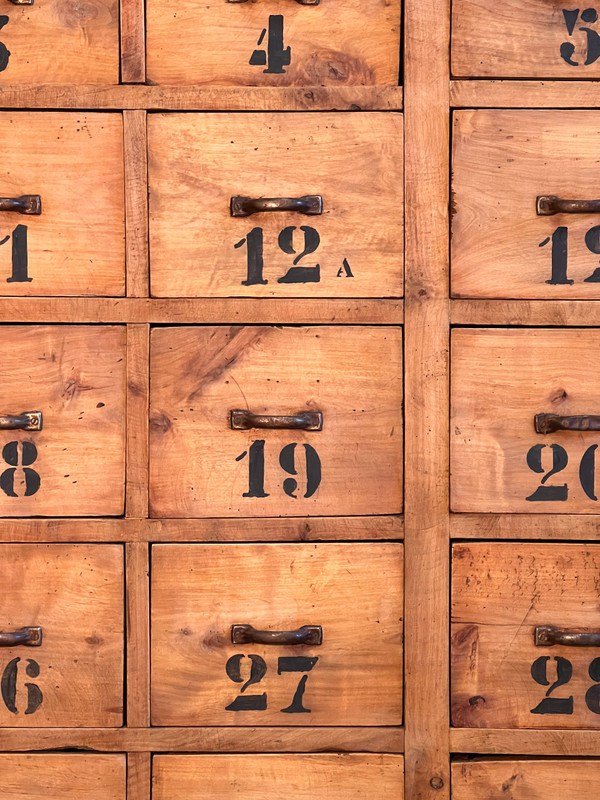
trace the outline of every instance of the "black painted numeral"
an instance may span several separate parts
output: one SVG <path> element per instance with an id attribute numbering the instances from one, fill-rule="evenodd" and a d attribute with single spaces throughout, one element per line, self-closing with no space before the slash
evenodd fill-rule
<path id="1" fill-rule="evenodd" d="M 0 72 L 5 71 L 8 65 L 11 53 L 7 48 L 4 43 L 0 42 Z M 0 30 L 6 26 L 9 21 L 9 17 L 5 15 L 0 15 Z"/>
<path id="2" fill-rule="evenodd" d="M 554 657 L 556 672 L 556 680 L 550 685 L 547 675 L 549 656 L 542 656 L 535 660 L 531 667 L 531 675 L 534 681 L 542 686 L 549 686 L 545 698 L 529 713 L 542 715 L 551 714 L 560 714 L 573 715 L 573 697 L 562 698 L 550 696 L 556 689 L 568 683 L 572 679 L 573 669 L 571 662 L 562 657 Z"/>
<path id="3" fill-rule="evenodd" d="M 552 451 L 553 462 L 552 463 L 552 469 L 547 472 L 541 480 L 541 485 L 537 488 L 535 492 L 526 498 L 527 501 L 566 501 L 568 497 L 568 488 L 567 484 L 546 486 L 546 481 L 552 476 L 565 469 L 568 463 L 568 456 L 566 451 L 559 445 L 553 444 L 549 446 Z M 527 464 L 532 471 L 542 475 L 545 471 L 542 465 L 542 452 L 548 445 L 538 444 L 530 448 L 527 454 Z"/>
<path id="4" fill-rule="evenodd" d="M 255 440 L 247 451 L 243 451 L 240 455 L 236 457 L 236 461 L 240 461 L 248 456 L 248 491 L 243 493 L 242 497 L 255 498 L 263 498 L 271 496 L 265 490 L 264 484 L 265 476 L 265 440 Z M 306 488 L 303 497 L 308 498 L 314 495 L 321 483 L 322 473 L 320 457 L 314 447 L 303 443 L 306 472 Z M 279 464 L 284 471 L 291 475 L 297 476 L 296 463 L 296 453 L 297 443 L 290 443 L 282 448 L 279 455 Z M 286 478 L 282 485 L 283 491 L 292 498 L 297 498 L 298 481 L 294 478 Z"/>
<path id="5" fill-rule="evenodd" d="M 271 74 L 283 74 L 287 71 L 282 67 L 291 65 L 291 47 L 284 48 L 284 19 L 282 15 L 269 15 L 267 43 L 266 49 L 256 49 L 252 53 L 248 64 L 254 66 L 266 66 L 262 73 Z M 267 29 L 263 29 L 257 43 L 259 48 L 267 34 Z"/>
<path id="6" fill-rule="evenodd" d="M 2 675 L 0 682 L 0 690 L 3 702 L 6 707 L 11 713 L 16 714 L 20 713 L 16 705 L 17 695 L 17 682 L 20 658 L 16 657 L 9 662 L 4 669 Z M 27 690 L 27 706 L 24 712 L 25 715 L 30 715 L 36 712 L 43 702 L 43 696 L 42 692 L 37 684 L 26 682 L 25 686 Z M 27 663 L 25 670 L 27 676 L 31 678 L 35 678 L 39 677 L 40 671 L 40 666 L 34 659 L 26 659 Z"/>
<path id="7" fill-rule="evenodd" d="M 32 278 L 28 274 L 28 231 L 27 226 L 20 224 L 15 227 L 12 233 L 12 269 L 11 276 L 5 280 L 10 283 L 17 282 L 31 282 Z M 0 246 L 8 242 L 11 236 L 5 236 L 0 242 Z"/>
<path id="8" fill-rule="evenodd" d="M 563 15 L 566 28 L 569 36 L 573 36 L 578 21 L 588 24 L 595 24 L 598 20 L 598 12 L 593 8 L 586 8 L 580 14 L 579 9 L 569 10 L 563 8 Z M 591 28 L 583 26 L 577 29 L 586 35 L 586 47 L 584 65 L 589 65 L 595 63 L 600 57 L 600 37 L 596 31 Z M 560 44 L 560 54 L 562 59 L 568 64 L 572 66 L 579 66 L 582 62 L 575 59 L 575 43 L 568 41 Z"/>
<path id="9" fill-rule="evenodd" d="M 312 657 L 299 656 L 295 657 L 280 657 L 278 660 L 278 675 L 295 672 L 306 673 L 310 672 L 318 661 L 319 657 Z M 281 709 L 281 713 L 311 713 L 311 710 L 304 707 L 303 701 L 308 675 L 305 674 L 300 680 L 295 691 L 291 704 L 285 708 Z"/>
<path id="10" fill-rule="evenodd" d="M 267 694 L 244 695 L 245 690 L 249 687 L 258 683 L 264 678 L 267 672 L 267 664 L 261 656 L 252 654 L 248 656 L 251 662 L 249 678 L 244 682 L 242 675 L 242 664 L 246 656 L 242 654 L 235 654 L 229 658 L 226 664 L 226 673 L 231 680 L 236 683 L 243 683 L 238 697 L 225 708 L 229 711 L 263 711 L 267 709 Z M 290 673 L 309 673 L 318 661 L 318 657 L 295 656 L 293 657 L 279 657 L 277 674 Z M 280 711 L 284 713 L 311 713 L 310 709 L 304 708 L 303 701 L 308 675 L 304 674 L 299 680 L 290 705 Z"/>
<path id="11" fill-rule="evenodd" d="M 551 242 L 551 278 L 545 282 L 551 285 L 572 285 L 575 281 L 568 278 L 568 227 L 560 226 L 555 229 L 551 236 L 539 243 L 539 248 L 544 247 Z M 589 229 L 584 236 L 585 245 L 590 252 L 600 256 L 600 226 L 596 225 Z M 582 282 L 593 283 L 600 283 L 600 267 L 596 267 L 592 274 L 585 278 Z"/>

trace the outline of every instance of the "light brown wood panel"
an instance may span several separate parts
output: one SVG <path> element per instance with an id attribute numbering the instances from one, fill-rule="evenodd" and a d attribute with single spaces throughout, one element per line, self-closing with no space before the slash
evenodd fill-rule
<path id="1" fill-rule="evenodd" d="M 506 0 L 502 5 L 489 0 L 452 0 L 452 74 L 459 77 L 560 78 L 573 80 L 600 77 L 600 62 L 598 58 L 598 46 L 600 42 L 600 27 L 597 9 L 580 6 L 575 10 L 565 9 L 565 4 L 559 0 Z"/>
<path id="2" fill-rule="evenodd" d="M 550 326 L 600 327 L 600 303 L 592 303 L 588 301 L 550 300 L 535 300 L 531 301 L 517 300 L 512 301 L 500 300 L 465 300 L 453 299 L 451 303 L 451 322 L 455 325 L 473 325 Z"/>
<path id="3" fill-rule="evenodd" d="M 126 487 L 126 516 L 131 517 L 148 517 L 148 423 L 149 395 L 149 348 L 150 330 L 147 324 L 127 325 L 127 394 Z"/>
<path id="4" fill-rule="evenodd" d="M 1 212 L 0 219 L 0 295 L 123 295 L 125 282 L 123 129 L 122 116 L 118 114 L 75 112 L 24 112 L 6 111 L 0 113 L 0 194 L 5 197 L 40 195 L 42 211 L 39 216 Z M 26 239 L 28 266 L 25 280 L 13 281 L 15 234 Z"/>
<path id="5" fill-rule="evenodd" d="M 556 730 L 510 729 L 452 728 L 450 732 L 450 750 L 454 753 L 464 753 L 536 755 L 542 753 L 546 756 L 563 756 L 569 754 L 580 756 L 598 756 L 600 742 L 600 730 Z"/>
<path id="6" fill-rule="evenodd" d="M 125 382 L 126 364 L 125 327 L 107 326 L 0 326 L 0 348 L 3 353 L 0 390 L 0 414 L 14 414 L 39 410 L 42 414 L 42 431 L 4 430 L 0 431 L 0 446 L 3 450 L 3 472 L 0 481 L 0 516 L 85 516 L 122 514 L 124 509 L 125 459 Z"/>
<path id="7" fill-rule="evenodd" d="M 152 549 L 151 598 L 152 723 L 156 725 L 379 725 L 400 724 L 402 717 L 402 544 L 155 545 Z M 286 645 L 232 644 L 232 625 L 248 624 L 259 630 L 292 631 L 306 625 L 322 626 L 322 645 Z M 254 684 L 244 686 L 250 675 L 252 660 Z M 253 709 L 238 708 L 251 702 Z M 266 668 L 261 681 L 257 677 Z"/>
<path id="8" fill-rule="evenodd" d="M 151 293 L 155 296 L 397 297 L 402 295 L 403 265 L 403 145 L 402 116 L 398 114 L 156 114 L 148 117 Z M 309 216 L 295 212 L 262 213 L 246 217 L 231 217 L 230 200 L 233 196 L 266 197 L 299 197 L 319 194 L 323 199 L 323 215 Z M 248 233 L 259 228 L 262 242 L 264 268 L 261 276 L 250 275 Z M 296 227 L 291 244 L 282 239 L 282 230 Z M 318 232 L 314 244 L 301 230 L 307 226 Z M 292 274 L 303 266 L 315 268 L 303 276 Z"/>
<path id="9" fill-rule="evenodd" d="M 398 514 L 402 505 L 402 349 L 400 328 L 348 327 L 309 327 L 206 327 L 159 328 L 151 331 L 150 466 L 150 517 L 194 517 Z M 323 415 L 322 431 L 259 429 L 231 430 L 230 411 L 245 408 L 255 414 L 290 415 L 305 411 L 320 411 Z M 264 457 L 264 481 L 261 487 L 261 449 Z M 255 485 L 249 486 L 251 471 Z"/>
<path id="10" fill-rule="evenodd" d="M 600 367 L 600 331 L 569 329 L 510 330 L 506 329 L 455 329 L 452 336 L 451 493 L 453 511 L 511 513 L 597 513 L 594 450 L 589 451 L 598 443 L 598 432 L 565 430 L 549 434 L 536 434 L 534 419 L 536 414 L 577 415 L 596 415 L 599 411 L 596 375 Z"/>
<path id="11" fill-rule="evenodd" d="M 41 626 L 43 643 L 37 647 L 21 646 L 4 647 L 0 650 L 2 677 L 2 701 L 0 705 L 0 727 L 29 727 L 72 726 L 76 727 L 117 726 L 123 722 L 123 697 L 124 635 L 123 627 L 124 579 L 123 549 L 120 545 L 2 544 L 0 548 L 0 583 L 11 590 L 4 592 L 0 604 L 0 631 L 11 633 L 29 626 Z"/>
<path id="12" fill-rule="evenodd" d="M 283 754 L 279 755 L 212 755 L 156 756 L 153 761 L 153 800 L 177 800 L 183 797 L 193 800 L 232 800 L 239 797 L 248 800 L 288 800 L 292 795 L 295 800 L 311 800 L 317 795 L 325 800 L 358 800 L 374 794 L 395 800 L 403 799 L 403 760 L 401 756 L 353 754 L 316 754 L 312 755 Z"/>
<path id="13" fill-rule="evenodd" d="M 149 641 L 150 637 L 149 618 L 149 545 L 145 542 L 128 542 L 126 546 L 126 615 L 127 625 L 126 629 L 127 641 L 127 725 L 138 727 L 149 725 L 150 719 L 150 662 Z"/>
<path id="14" fill-rule="evenodd" d="M 597 196 L 593 177 L 598 163 L 597 154 L 600 141 L 600 113 L 592 111 L 552 110 L 466 110 L 455 113 L 453 154 L 452 294 L 461 297 L 536 298 L 543 299 L 600 299 L 600 249 L 597 242 L 600 213 L 537 215 L 536 197 L 547 195 L 568 199 L 592 200 Z M 561 258 L 564 265 L 560 270 L 558 264 Z"/>
<path id="15" fill-rule="evenodd" d="M 596 800 L 600 787 L 600 761 L 579 761 L 570 759 L 552 760 L 493 760 L 484 759 L 471 762 L 455 762 L 452 766 L 452 800 L 503 800 L 508 797 L 514 800 L 543 800 L 560 797 L 566 800 Z"/>
<path id="16" fill-rule="evenodd" d="M 185 0 L 177 7 L 177 13 L 166 13 L 160 0 L 147 0 L 147 76 L 152 83 L 172 85 L 191 84 L 293 86 L 398 84 L 399 73 L 400 35 L 400 0 L 368 0 L 362 3 L 357 0 L 323 0 L 316 5 L 290 4 L 282 0 L 273 0 L 263 3 L 221 3 L 196 0 Z M 258 63 L 249 63 L 256 50 L 264 52 L 263 65 Z M 282 52 L 280 25 L 283 33 L 283 48 L 290 50 Z"/>
<path id="17" fill-rule="evenodd" d="M 129 111 L 123 111 L 124 134 L 125 184 L 126 234 L 126 254 L 127 296 L 132 297 L 147 297 L 149 293 L 148 215 L 148 196 L 146 112 L 142 110 Z"/>
<path id="18" fill-rule="evenodd" d="M 120 17 L 121 61 L 121 79 L 124 84 L 144 83 L 146 78 L 145 49 L 145 0 L 120 0 Z"/>
<path id="19" fill-rule="evenodd" d="M 478 514 L 452 514 L 450 518 L 450 532 L 453 539 L 504 539 L 593 540 L 600 539 L 600 517 L 596 515 L 546 514 L 499 514 L 482 513 Z"/>
<path id="20" fill-rule="evenodd" d="M 454 544 L 452 563 L 452 723 L 457 727 L 526 728 L 600 728 L 600 707 L 598 703 L 598 648 L 591 646 L 535 645 L 536 626 L 552 626 L 560 630 L 589 633 L 598 631 L 598 571 L 600 564 L 600 546 L 596 545 L 494 542 Z"/>
<path id="21" fill-rule="evenodd" d="M 2 25 L 0 50 L 3 54 L 1 64 L 8 62 L 0 73 L 2 84 L 118 84 L 119 78 L 119 0 L 36 0 L 30 5 L 14 6 L 3 2 L 2 17 L 9 17 Z"/>
<path id="22" fill-rule="evenodd" d="M 460 80 L 450 81 L 450 103 L 453 107 L 508 108 L 598 108 L 600 104 L 597 81 L 557 80 L 553 81 L 525 80 L 486 80 L 480 79 L 475 81 L 471 80 Z"/>
<path id="23" fill-rule="evenodd" d="M 126 759 L 125 755 L 75 754 L 61 754 L 18 754 L 14 755 L 0 754 L 0 773 L 2 777 L 2 795 L 5 800 L 78 800 L 82 797 L 92 800 L 126 800 Z"/>

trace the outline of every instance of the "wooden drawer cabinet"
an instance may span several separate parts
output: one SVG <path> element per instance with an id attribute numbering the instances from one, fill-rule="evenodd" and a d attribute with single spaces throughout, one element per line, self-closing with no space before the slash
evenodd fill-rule
<path id="1" fill-rule="evenodd" d="M 153 800 L 219 800 L 240 798 L 246 800 L 289 800 L 290 796 L 298 800 L 307 800 L 317 795 L 324 800 L 361 800 L 373 793 L 394 800 L 403 800 L 403 757 L 394 755 L 334 754 L 303 755 L 289 754 L 272 755 L 158 755 L 153 758 Z"/>
<path id="2" fill-rule="evenodd" d="M 390 0 L 384 4 L 375 1 L 300 0 L 296 3 L 274 0 L 257 3 L 234 0 L 227 2 L 184 0 L 178 5 L 176 13 L 167 13 L 159 0 L 147 0 L 147 76 L 152 83 L 172 85 L 190 84 L 274 86 L 321 86 L 397 84 L 399 76 L 400 31 L 400 0 Z"/>
<path id="3" fill-rule="evenodd" d="M 0 349 L 2 353 L 2 381 L 0 385 L 0 517 L 122 515 L 124 503 L 126 334 L 124 326 L 6 326 L 0 326 Z"/>
<path id="4" fill-rule="evenodd" d="M 74 754 L 70 753 L 34 754 L 0 754 L 0 773 L 2 777 L 2 800 L 81 800 L 82 796 L 89 800 L 126 800 L 126 756 L 118 754 L 101 755 L 97 754 Z"/>
<path id="5" fill-rule="evenodd" d="M 121 114 L 112 113 L 4 111 L 0 113 L 0 196 L 0 295 L 123 295 L 125 279 L 123 125 Z"/>
<path id="6" fill-rule="evenodd" d="M 454 296 L 467 297 L 562 299 L 600 299 L 600 207 L 595 180 L 600 134 L 600 111 L 554 110 L 468 110 L 456 112 L 454 119 L 452 257 L 452 291 Z"/>
<path id="7" fill-rule="evenodd" d="M 0 600 L 0 663 L 1 680 L 0 727 L 114 727 L 122 724 L 123 698 L 123 659 L 124 643 L 123 548 L 117 545 L 25 544 L 0 544 L 0 583 L 11 590 L 4 591 Z M 3 778 L 3 798 L 6 783 Z"/>
<path id="8" fill-rule="evenodd" d="M 200 113 L 196 114 L 153 114 L 148 119 L 149 157 L 151 292 L 155 296 L 401 297 L 403 286 L 403 115 L 391 113 L 264 113 L 228 114 Z M 277 199 L 266 210 L 263 198 Z"/>
<path id="9" fill-rule="evenodd" d="M 152 722 L 156 725 L 399 725 L 402 720 L 402 613 L 403 579 L 402 544 L 153 545 L 152 551 L 152 659 Z"/>
<path id="10" fill-rule="evenodd" d="M 401 329 L 389 327 L 222 327 L 155 328 L 151 334 L 150 493 L 152 517 L 275 516 L 388 514 L 400 512 L 402 505 L 402 358 Z"/>
<path id="11" fill-rule="evenodd" d="M 0 17 L 0 85 L 27 84 L 114 84 L 119 82 L 119 1 L 115 0 L 38 0 L 17 4 L 2 2 Z"/>
<path id="12" fill-rule="evenodd" d="M 504 800 L 508 797 L 514 800 L 544 800 L 561 797 L 565 800 L 596 800 L 600 786 L 600 764 L 598 760 L 534 759 L 484 759 L 466 762 L 457 761 L 452 764 L 452 800 Z"/>
<path id="13" fill-rule="evenodd" d="M 597 447 L 600 442 L 597 375 L 600 368 L 600 331 L 571 329 L 512 330 L 508 329 L 457 329 L 452 334 L 451 471 L 451 498 L 453 511 L 544 513 L 598 513 Z"/>

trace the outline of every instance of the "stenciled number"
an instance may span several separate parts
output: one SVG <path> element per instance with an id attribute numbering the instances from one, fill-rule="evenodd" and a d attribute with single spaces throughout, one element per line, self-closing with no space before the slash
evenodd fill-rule
<path id="1" fill-rule="evenodd" d="M 568 497 L 568 487 L 566 483 L 558 485 L 546 485 L 547 480 L 565 469 L 568 463 L 568 454 L 562 446 L 555 444 L 548 445 L 538 444 L 530 448 L 526 457 L 528 467 L 535 473 L 544 474 L 539 486 L 530 496 L 526 497 L 526 501 L 566 501 Z M 588 447 L 581 458 L 579 466 L 579 475 L 580 485 L 588 498 L 595 501 L 599 498 L 595 495 L 596 459 L 596 452 L 599 445 L 595 444 Z M 552 452 L 552 468 L 547 472 L 542 465 L 542 452 L 548 446 Z"/>
<path id="2" fill-rule="evenodd" d="M 26 441 L 20 442 L 14 441 L 6 444 L 2 451 L 2 458 L 9 467 L 0 474 L 0 487 L 5 494 L 10 497 L 16 497 L 20 496 L 15 492 L 15 476 L 19 462 L 19 450 L 22 470 L 25 478 L 25 489 L 24 496 L 34 495 L 40 488 L 41 480 L 39 474 L 29 467 L 37 460 L 38 452 L 36 446 L 31 442 Z"/>
<path id="3" fill-rule="evenodd" d="M 5 71 L 8 65 L 11 53 L 7 48 L 4 43 L 0 42 L 0 72 Z M 5 15 L 0 15 L 0 30 L 6 26 L 9 21 L 9 17 Z"/>
<path id="4" fill-rule="evenodd" d="M 544 247 L 551 242 L 551 278 L 545 282 L 551 285 L 571 285 L 575 282 L 568 278 L 568 228 L 564 225 L 555 229 L 551 236 L 539 243 L 539 248 Z M 587 231 L 584 238 L 587 249 L 596 255 L 600 255 L 600 226 L 596 225 Z M 600 267 L 597 267 L 592 274 L 585 278 L 583 282 L 594 283 L 600 283 Z"/>
<path id="5" fill-rule="evenodd" d="M 18 224 L 12 232 L 12 267 L 11 276 L 5 280 L 10 283 L 17 282 L 31 282 L 32 278 L 28 276 L 28 230 L 26 225 Z M 10 240 L 11 236 L 7 236 L 0 240 L 0 246 L 5 244 Z"/>
<path id="6" fill-rule="evenodd" d="M 18 666 L 21 660 L 18 656 L 9 662 L 4 669 L 2 675 L 0 682 L 0 690 L 4 704 L 9 711 L 14 714 L 19 713 L 16 703 L 17 688 Z M 25 715 L 31 715 L 37 711 L 43 701 L 43 695 L 38 685 L 26 681 L 25 686 L 27 689 L 27 706 L 24 712 Z M 34 659 L 27 659 L 27 665 L 25 669 L 26 675 L 31 678 L 35 678 L 39 677 L 40 671 L 40 666 Z"/>
<path id="7" fill-rule="evenodd" d="M 569 683 L 573 675 L 573 666 L 570 661 L 562 657 L 554 657 L 556 676 L 556 680 L 550 685 L 547 672 L 551 657 L 543 656 L 535 660 L 531 667 L 531 675 L 534 681 L 542 686 L 549 686 L 545 698 L 529 713 L 536 714 L 558 714 L 573 715 L 574 701 L 573 696 L 565 697 L 554 697 L 550 696 L 556 689 Z M 588 709 L 595 714 L 600 714 L 600 658 L 594 658 L 588 666 L 588 675 L 594 683 L 585 693 L 585 702 Z"/>
<path id="8" fill-rule="evenodd" d="M 587 8 L 580 12 L 579 9 L 570 10 L 562 9 L 565 24 L 569 36 L 573 36 L 576 24 L 580 18 L 582 23 L 593 24 L 598 21 L 598 12 L 593 8 Z M 600 58 L 600 37 L 597 32 L 588 27 L 580 27 L 579 31 L 585 33 L 586 37 L 586 54 L 584 65 L 588 65 L 592 64 Z M 581 62 L 574 59 L 575 49 L 575 45 L 571 42 L 563 42 L 560 46 L 560 54 L 562 59 L 568 64 L 572 66 L 579 66 Z"/>
<path id="9" fill-rule="evenodd" d="M 247 451 L 242 452 L 235 460 L 240 461 L 248 456 L 249 461 L 248 484 L 248 491 L 243 493 L 242 497 L 253 498 L 265 498 L 269 496 L 264 487 L 265 469 L 265 440 L 255 440 Z M 318 454 L 312 446 L 307 443 L 303 444 L 306 468 L 306 490 L 303 497 L 310 498 L 317 490 L 321 482 L 321 462 Z M 297 475 L 295 464 L 296 451 L 297 443 L 292 443 L 283 447 L 279 455 L 279 464 L 284 471 L 291 475 Z M 297 498 L 298 481 L 294 478 L 286 478 L 283 482 L 282 488 L 287 495 L 293 498 Z"/>
<path id="10" fill-rule="evenodd" d="M 271 74 L 283 74 L 287 71 L 282 67 L 291 65 L 291 47 L 284 48 L 284 19 L 282 15 L 269 15 L 267 46 L 266 49 L 255 49 L 250 57 L 249 64 L 253 66 L 266 66 L 262 73 Z M 259 48 L 262 44 L 267 33 L 267 28 L 262 30 L 257 43 Z"/>
<path id="11" fill-rule="evenodd" d="M 231 680 L 236 683 L 243 683 L 238 697 L 225 708 L 229 711 L 263 711 L 267 709 L 267 692 L 260 694 L 244 695 L 246 689 L 260 682 L 265 676 L 267 672 L 267 664 L 261 656 L 253 654 L 247 656 L 250 660 L 250 674 L 246 681 L 242 676 L 242 662 L 247 657 L 243 654 L 235 654 L 229 658 L 226 664 L 226 673 Z M 296 657 L 279 657 L 277 674 L 288 673 L 309 673 L 318 661 L 319 657 L 294 656 Z M 304 674 L 299 681 L 290 705 L 280 710 L 281 713 L 312 713 L 304 706 L 303 701 L 308 675 Z"/>

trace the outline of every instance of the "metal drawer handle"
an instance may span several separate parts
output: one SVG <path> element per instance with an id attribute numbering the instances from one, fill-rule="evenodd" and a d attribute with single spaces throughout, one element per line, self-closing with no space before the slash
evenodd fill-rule
<path id="1" fill-rule="evenodd" d="M 556 196 L 547 195 L 536 197 L 536 207 L 537 215 L 544 216 L 551 216 L 560 213 L 574 214 L 589 213 L 600 213 L 600 200 L 571 200 L 560 198 Z"/>
<path id="2" fill-rule="evenodd" d="M 41 215 L 42 211 L 41 198 L 39 195 L 25 195 L 15 198 L 0 197 L 0 212 L 14 212 L 26 215 Z"/>
<path id="3" fill-rule="evenodd" d="M 231 636 L 233 644 L 285 645 L 321 645 L 323 640 L 322 626 L 306 625 L 291 631 L 263 631 L 255 629 L 252 625 L 244 624 L 232 625 Z"/>
<path id="4" fill-rule="evenodd" d="M 42 412 L 36 411 L 32 412 L 22 412 L 17 415 L 0 415 L 0 429 L 20 430 L 31 431 L 38 431 L 42 430 Z"/>
<path id="5" fill-rule="evenodd" d="M 534 633 L 535 646 L 549 646 L 558 645 L 584 647 L 600 647 L 600 633 L 579 633 L 570 631 L 562 630 L 550 625 L 545 626 L 536 626 Z"/>
<path id="6" fill-rule="evenodd" d="M 231 429 L 236 430 L 246 430 L 254 428 L 263 429 L 290 429 L 312 431 L 321 431 L 323 427 L 323 414 L 319 411 L 305 411 L 291 416 L 279 415 L 260 415 L 254 414 L 248 410 L 236 409 L 230 411 Z"/>
<path id="7" fill-rule="evenodd" d="M 16 5 L 32 5 L 34 4 L 34 0 L 8 0 L 12 3 Z"/>
<path id="8" fill-rule="evenodd" d="M 323 211 L 323 201 L 321 196 L 315 195 L 309 195 L 296 198 L 255 198 L 239 196 L 231 197 L 230 202 L 231 217 L 246 217 L 256 213 L 281 211 L 296 212 L 308 215 L 321 215 Z"/>
<path id="9" fill-rule="evenodd" d="M 535 431 L 539 434 L 547 434 L 559 431 L 600 431 L 600 415 L 585 415 L 565 416 L 547 413 L 548 414 L 537 414 L 534 418 Z"/>
<path id="10" fill-rule="evenodd" d="M 21 645 L 33 647 L 39 647 L 42 643 L 42 628 L 37 625 L 32 627 L 25 627 L 13 632 L 0 632 L 0 647 L 11 647 Z"/>
<path id="11" fill-rule="evenodd" d="M 296 0 L 299 4 L 306 5 L 315 5 L 313 6 L 319 5 L 320 0 Z M 246 2 L 249 0 L 227 0 L 228 3 L 241 3 Z M 33 0 L 30 1 L 33 2 Z"/>

